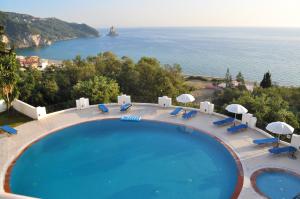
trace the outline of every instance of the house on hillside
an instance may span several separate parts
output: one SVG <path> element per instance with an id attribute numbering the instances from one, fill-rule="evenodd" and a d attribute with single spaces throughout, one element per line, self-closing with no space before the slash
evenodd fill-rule
<path id="1" fill-rule="evenodd" d="M 16 56 L 16 58 L 19 62 L 21 67 L 27 68 L 31 67 L 32 68 L 38 68 L 40 65 L 40 58 L 37 56 L 30 56 L 26 57 L 22 56 Z"/>

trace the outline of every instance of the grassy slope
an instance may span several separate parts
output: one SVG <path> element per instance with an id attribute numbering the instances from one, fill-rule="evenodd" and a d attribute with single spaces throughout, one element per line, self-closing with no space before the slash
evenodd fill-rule
<path id="1" fill-rule="evenodd" d="M 13 127 L 15 127 L 24 123 L 29 122 L 27 121 L 32 121 L 32 119 L 14 110 L 9 111 L 11 112 L 6 112 L 0 113 L 0 125 L 9 125 Z"/>

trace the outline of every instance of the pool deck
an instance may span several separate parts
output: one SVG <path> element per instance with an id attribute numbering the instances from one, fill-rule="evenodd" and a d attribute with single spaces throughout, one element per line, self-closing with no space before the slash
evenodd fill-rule
<path id="1" fill-rule="evenodd" d="M 244 176 L 244 181 L 242 190 L 238 198 L 247 199 L 262 198 L 253 188 L 250 181 L 251 175 L 257 170 L 264 168 L 283 168 L 300 174 L 300 158 L 299 151 L 296 153 L 297 159 L 292 159 L 286 155 L 280 155 L 278 156 L 269 154 L 268 150 L 270 147 L 255 146 L 252 142 L 253 139 L 265 138 L 266 136 L 254 129 L 249 128 L 245 131 L 234 134 L 230 134 L 225 131 L 228 126 L 220 127 L 213 126 L 212 122 L 222 118 L 217 114 L 210 115 L 198 112 L 197 116 L 188 120 L 184 120 L 179 116 L 170 116 L 169 113 L 173 108 L 163 108 L 153 104 L 135 104 L 128 113 L 120 113 L 118 105 L 113 104 L 108 106 L 111 112 L 107 113 L 101 113 L 96 106 L 81 110 L 71 109 L 50 114 L 43 119 L 29 122 L 17 127 L 18 133 L 16 136 L 12 136 L 0 135 L 0 199 L 9 198 L 30 198 L 14 195 L 9 193 L 5 193 L 4 188 L 5 176 L 9 167 L 15 158 L 29 145 L 38 139 L 50 133 L 65 127 L 88 121 L 113 118 L 117 118 L 129 114 L 142 116 L 143 119 L 154 120 L 189 126 L 193 127 L 218 138 L 228 145 L 236 154 L 240 160 L 243 168 Z"/>

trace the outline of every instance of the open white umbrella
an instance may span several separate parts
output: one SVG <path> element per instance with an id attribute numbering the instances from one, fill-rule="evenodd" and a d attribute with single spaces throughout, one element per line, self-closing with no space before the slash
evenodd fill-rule
<path id="1" fill-rule="evenodd" d="M 195 101 L 195 100 L 194 96 L 193 96 L 189 94 L 183 94 L 179 96 L 175 99 L 179 102 L 184 103 L 189 103 Z"/>
<path id="2" fill-rule="evenodd" d="M 185 103 L 189 103 L 195 101 L 195 100 L 194 96 L 193 96 L 189 94 L 183 94 L 181 95 L 176 98 L 177 102 L 183 103 L 187 104 Z M 186 113 L 186 110 L 185 111 Z"/>
<path id="3" fill-rule="evenodd" d="M 244 114 L 248 112 L 248 110 L 244 107 L 242 105 L 236 104 L 231 104 L 227 106 L 226 109 L 228 111 L 232 113 L 239 114 Z"/>
<path id="4" fill-rule="evenodd" d="M 236 118 L 236 114 L 244 114 L 248 112 L 248 110 L 244 107 L 242 105 L 236 104 L 232 104 L 228 105 L 225 109 L 230 112 L 235 114 L 235 120 Z"/>
<path id="5" fill-rule="evenodd" d="M 294 128 L 288 124 L 284 122 L 271 122 L 273 123 L 269 123 L 266 127 L 267 130 L 275 134 L 278 134 L 278 138 L 280 139 L 280 135 L 288 135 L 293 133 L 294 132 Z"/>

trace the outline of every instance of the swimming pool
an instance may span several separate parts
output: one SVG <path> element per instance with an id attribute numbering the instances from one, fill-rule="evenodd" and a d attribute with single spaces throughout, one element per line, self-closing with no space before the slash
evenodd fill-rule
<path id="1" fill-rule="evenodd" d="M 25 150 L 15 163 L 11 170 L 9 184 L 12 193 L 49 199 L 72 198 L 167 198 L 227 198 L 236 197 L 242 188 L 241 179 L 242 171 L 232 154 L 219 142 L 211 136 L 189 128 L 172 124 L 151 121 L 127 122 L 116 120 L 99 120 L 80 124 L 63 129 L 51 134 L 35 143 Z"/>
<path id="2" fill-rule="evenodd" d="M 290 171 L 287 171 L 283 169 L 275 168 L 267 168 L 256 171 L 253 175 L 252 174 L 251 180 L 255 190 L 260 193 L 260 194 L 269 198 L 276 199 L 291 199 L 298 195 L 298 193 L 300 197 L 300 176 L 297 174 Z"/>

